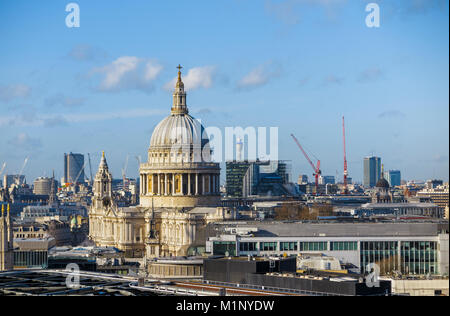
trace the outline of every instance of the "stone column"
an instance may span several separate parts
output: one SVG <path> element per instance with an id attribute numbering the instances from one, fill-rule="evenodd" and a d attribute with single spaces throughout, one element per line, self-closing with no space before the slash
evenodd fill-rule
<path id="1" fill-rule="evenodd" d="M 148 193 L 148 174 L 144 174 L 144 184 L 145 182 L 144 194 L 147 195 Z"/>
<path id="2" fill-rule="evenodd" d="M 161 178 L 160 173 L 157 174 L 158 188 L 158 195 L 161 195 Z"/>
<path id="3" fill-rule="evenodd" d="M 184 195 L 184 192 L 183 187 L 184 183 L 183 179 L 184 175 L 182 172 L 180 175 L 180 194 L 183 195 Z"/>
<path id="4" fill-rule="evenodd" d="M 172 173 L 172 195 L 175 195 L 176 191 L 175 184 L 175 175 L 176 174 Z"/>
<path id="5" fill-rule="evenodd" d="M 215 195 L 216 191 L 216 178 L 215 174 L 212 174 L 212 193 L 214 193 Z"/>
<path id="6" fill-rule="evenodd" d="M 146 181 L 145 174 L 142 174 L 142 182 L 141 186 L 142 188 L 142 192 L 141 190 L 142 195 L 145 195 L 146 193 L 146 188 L 145 190 L 146 185 Z"/>
<path id="7" fill-rule="evenodd" d="M 164 195 L 168 195 L 168 175 L 166 172 L 164 175 Z"/>
<path id="8" fill-rule="evenodd" d="M 188 189 L 187 194 L 190 195 L 191 195 L 191 174 L 189 173 L 187 174 L 188 180 Z"/>
<path id="9" fill-rule="evenodd" d="M 195 176 L 195 195 L 199 195 L 199 189 L 198 185 L 199 185 L 198 177 L 198 173 L 196 173 Z"/>
<path id="10" fill-rule="evenodd" d="M 154 178 L 154 174 L 151 175 L 152 187 L 152 192 L 151 192 L 153 196 L 155 193 L 155 187 Z"/>
<path id="11" fill-rule="evenodd" d="M 201 174 L 202 191 L 203 196 L 204 195 L 206 194 L 205 185 L 205 174 Z"/>

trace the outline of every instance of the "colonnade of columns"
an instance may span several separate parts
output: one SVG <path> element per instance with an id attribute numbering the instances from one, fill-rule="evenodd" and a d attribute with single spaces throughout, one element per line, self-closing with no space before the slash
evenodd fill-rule
<path id="1" fill-rule="evenodd" d="M 173 245 L 180 246 L 192 243 L 195 239 L 196 235 L 196 226 L 194 223 L 181 221 L 178 222 L 170 221 L 169 222 L 163 223 L 161 229 L 162 236 L 161 240 L 169 245 Z"/>
<path id="2" fill-rule="evenodd" d="M 141 242 L 143 241 L 144 233 L 144 227 L 141 225 L 137 225 L 127 222 L 120 221 L 120 222 L 113 221 L 103 217 L 97 217 L 90 220 L 90 224 L 91 236 L 95 238 L 97 242 L 99 242 L 110 239 L 116 242 L 127 242 L 125 243 Z"/>
<path id="3" fill-rule="evenodd" d="M 218 195 L 220 192 L 219 174 L 211 173 L 157 173 L 153 174 L 140 174 L 140 195 L 152 195 L 165 196 L 169 195 L 176 196 L 186 196 L 209 195 Z"/>

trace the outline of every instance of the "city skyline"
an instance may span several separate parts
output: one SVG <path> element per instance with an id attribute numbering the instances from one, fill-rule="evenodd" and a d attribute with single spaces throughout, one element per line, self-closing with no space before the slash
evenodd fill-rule
<path id="1" fill-rule="evenodd" d="M 303 145 L 321 160 L 323 175 L 338 176 L 336 180 L 341 181 L 343 171 L 341 117 L 345 115 L 349 177 L 361 183 L 363 176 L 363 158 L 373 154 L 382 158 L 385 170 L 398 169 L 406 180 L 448 179 L 448 2 L 432 1 L 414 6 L 403 0 L 395 6 L 379 0 L 382 16 L 380 29 L 368 29 L 364 22 L 366 0 L 356 4 L 348 1 L 309 2 L 305 1 L 246 1 L 216 2 L 176 3 L 149 3 L 138 1 L 124 9 L 115 3 L 78 1 L 82 26 L 70 29 L 65 26 L 65 2 L 44 4 L 16 1 L 0 4 L 0 33 L 4 47 L 11 49 L 2 51 L 0 82 L 0 130 L 3 136 L 0 141 L 0 164 L 7 163 L 4 173 L 17 174 L 22 167 L 25 157 L 30 157 L 24 172 L 29 183 L 40 176 L 55 174 L 59 181 L 63 173 L 63 153 L 90 153 L 94 173 L 99 164 L 102 150 L 106 153 L 114 178 L 119 178 L 129 154 L 128 176 L 136 178 L 138 173 L 137 155 L 145 161 L 150 136 L 156 124 L 171 111 L 173 80 L 176 76 L 176 65 L 183 64 L 189 112 L 206 126 L 279 127 L 279 159 L 292 160 L 292 180 L 300 174 L 310 174 L 310 168 L 289 135 L 293 132 Z M 222 163 L 221 184 L 226 179 Z"/>

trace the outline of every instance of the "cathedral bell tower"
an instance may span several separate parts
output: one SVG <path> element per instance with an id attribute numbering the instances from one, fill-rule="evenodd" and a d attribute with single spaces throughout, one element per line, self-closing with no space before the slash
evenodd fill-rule
<path id="1" fill-rule="evenodd" d="M 94 192 L 93 206 L 98 209 L 104 207 L 110 207 L 112 204 L 112 176 L 109 170 L 106 160 L 104 151 L 102 152 L 102 156 L 100 164 L 96 175 L 94 181 L 93 194 Z"/>
<path id="2" fill-rule="evenodd" d="M 184 88 L 184 84 L 181 78 L 181 69 L 184 68 L 180 65 L 176 68 L 178 68 L 178 76 L 173 96 L 173 105 L 171 109 L 171 113 L 172 115 L 181 114 L 188 114 L 188 111 L 186 103 L 186 94 Z"/>
<path id="3" fill-rule="evenodd" d="M 57 197 L 55 185 L 55 179 L 54 172 L 53 170 L 53 175 L 51 181 L 51 190 L 50 192 L 48 204 L 53 207 L 58 207 L 59 205 L 59 201 Z"/>

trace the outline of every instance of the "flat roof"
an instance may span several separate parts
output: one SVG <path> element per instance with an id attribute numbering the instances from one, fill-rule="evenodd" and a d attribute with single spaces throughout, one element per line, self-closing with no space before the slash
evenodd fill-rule
<path id="1" fill-rule="evenodd" d="M 254 227 L 259 228 L 257 232 L 251 234 L 256 237 L 318 237 L 322 236 L 331 237 L 350 237 L 393 236 L 437 236 L 440 232 L 444 231 L 448 232 L 449 228 L 448 222 L 441 221 L 419 222 L 389 222 L 367 223 L 322 223 L 300 222 L 278 222 L 274 221 L 268 222 L 256 222 L 249 222 L 235 226 L 240 228 L 247 227 Z"/>

